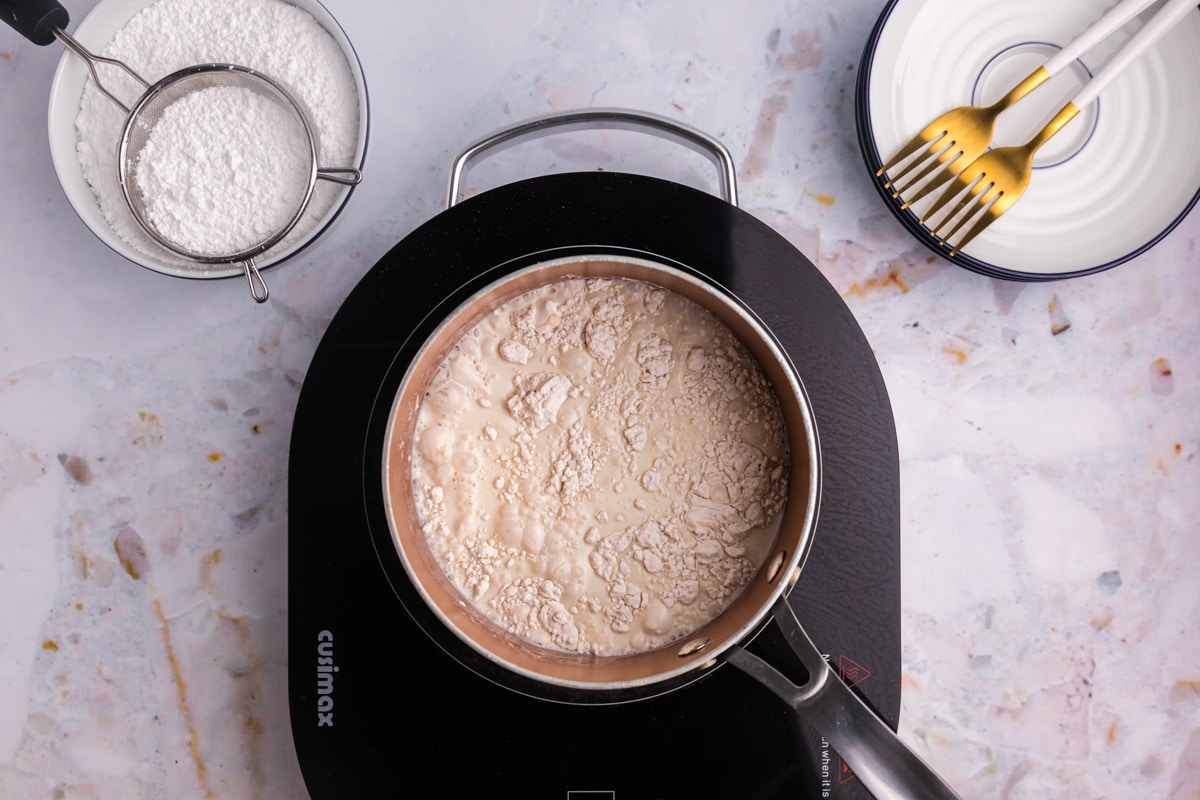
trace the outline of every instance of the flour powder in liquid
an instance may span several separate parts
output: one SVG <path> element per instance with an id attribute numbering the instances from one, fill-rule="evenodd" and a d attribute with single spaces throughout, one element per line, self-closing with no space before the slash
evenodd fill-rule
<path id="1" fill-rule="evenodd" d="M 652 649 L 682 638 L 719 615 L 753 578 L 774 542 L 788 487 L 789 458 L 785 425 L 775 394 L 754 357 L 724 324 L 691 300 L 653 285 L 625 278 L 561 280 L 512 299 L 483 319 L 458 342 L 434 374 L 418 414 L 413 444 L 413 492 L 418 516 L 434 558 L 462 594 L 497 625 L 536 644 L 569 652 L 620 656 Z"/>

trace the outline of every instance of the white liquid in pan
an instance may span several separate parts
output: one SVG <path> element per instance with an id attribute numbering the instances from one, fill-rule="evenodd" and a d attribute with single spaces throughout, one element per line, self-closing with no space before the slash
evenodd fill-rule
<path id="1" fill-rule="evenodd" d="M 684 637 L 720 614 L 751 580 L 774 540 L 787 491 L 789 462 L 785 427 L 775 395 L 756 361 L 723 323 L 687 298 L 640 281 L 596 278 L 562 280 L 510 300 L 465 334 L 437 370 L 419 412 L 414 439 L 413 484 L 418 515 L 434 556 L 463 595 L 499 626 L 538 645 L 570 652 L 621 655 L 652 649 Z"/>

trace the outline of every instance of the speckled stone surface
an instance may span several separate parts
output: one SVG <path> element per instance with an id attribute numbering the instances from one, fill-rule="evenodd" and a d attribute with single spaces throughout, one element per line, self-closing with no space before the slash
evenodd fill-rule
<path id="1" fill-rule="evenodd" d="M 587 106 L 627 106 L 674 117 L 721 138 L 737 160 L 742 205 L 806 253 L 842 295 L 874 348 L 890 394 L 899 435 L 903 518 L 903 738 L 968 798 L 1193 798 L 1200 794 L 1200 258 L 1200 216 L 1193 214 L 1152 251 L 1105 274 L 1064 282 L 1022 285 L 977 276 L 933 257 L 894 221 L 869 183 L 855 140 L 853 100 L 857 63 L 881 2 L 661 2 L 376 4 L 328 0 L 362 59 L 373 106 L 367 174 L 332 233 L 297 260 L 268 272 L 272 300 L 255 307 L 242 281 L 196 282 L 162 277 L 117 258 L 79 222 L 56 182 L 45 137 L 46 96 L 61 48 L 37 48 L 0 29 L 0 620 L 0 796 L 7 798 L 304 798 L 290 735 L 286 691 L 286 468 L 291 419 L 310 357 L 342 299 L 389 246 L 442 209 L 450 159 L 468 141 L 508 123 L 545 112 Z M 598 168 L 642 172 L 709 189 L 714 180 L 706 161 L 671 145 L 624 132 L 548 138 L 487 160 L 468 175 L 469 192 L 541 172 Z M 72 3 L 75 20 L 93 4 Z"/>

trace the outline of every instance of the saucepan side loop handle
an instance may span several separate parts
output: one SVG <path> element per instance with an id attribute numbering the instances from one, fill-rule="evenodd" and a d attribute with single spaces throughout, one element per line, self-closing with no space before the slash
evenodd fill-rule
<path id="1" fill-rule="evenodd" d="M 471 144 L 460 153 L 453 163 L 450 175 L 447 208 L 459 202 L 463 176 L 470 162 L 486 154 L 554 133 L 582 130 L 613 129 L 652 133 L 689 148 L 708 158 L 716 166 L 721 196 L 732 205 L 737 206 L 736 175 L 733 160 L 727 148 L 717 139 L 701 131 L 666 117 L 646 112 L 612 108 L 593 108 L 553 113 L 521 122 L 493 133 Z"/>
<path id="2" fill-rule="evenodd" d="M 790 705 L 798 716 L 820 732 L 877 800 L 961 800 L 960 796 L 948 785 L 881 720 L 832 670 L 804 631 L 784 595 L 776 603 L 773 609 L 775 623 L 810 674 L 808 682 L 799 687 L 761 658 L 739 647 L 732 648 L 723 655 L 729 663 L 760 682 Z"/>

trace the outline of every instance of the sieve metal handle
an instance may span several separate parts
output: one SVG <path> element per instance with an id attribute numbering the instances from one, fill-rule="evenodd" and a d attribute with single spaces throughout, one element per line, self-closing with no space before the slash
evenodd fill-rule
<path id="1" fill-rule="evenodd" d="M 839 754 L 860 781 L 877 800 L 961 800 L 960 796 L 947 784 L 914 752 L 835 674 L 801 626 L 785 595 L 778 599 L 773 609 L 774 623 L 810 677 L 803 685 L 798 685 L 766 661 L 740 647 L 733 647 L 723 655 L 727 662 L 761 683 L 786 702 L 798 717 L 811 724 Z"/>
<path id="2" fill-rule="evenodd" d="M 251 297 L 257 303 L 263 303 L 267 301 L 269 297 L 269 291 L 253 257 L 246 259 L 243 263 L 244 271 Z"/>
<path id="3" fill-rule="evenodd" d="M 146 89 L 151 85 L 122 61 L 94 54 L 63 30 L 69 22 L 69 15 L 65 8 L 55 0 L 0 0 L 0 18 L 34 44 L 47 45 L 58 39 L 70 50 L 86 62 L 90 74 L 97 89 L 127 114 L 131 111 L 128 106 L 108 90 L 99 77 L 97 66 L 103 64 L 119 68 Z"/>
<path id="4" fill-rule="evenodd" d="M 736 173 L 732 157 L 726 147 L 714 137 L 670 118 L 646 112 L 612 108 L 596 108 L 553 113 L 521 122 L 493 133 L 471 144 L 459 154 L 452 166 L 446 207 L 454 206 L 459 200 L 462 179 L 470 162 L 486 154 L 553 133 L 574 130 L 612 129 L 651 133 L 689 148 L 709 159 L 717 169 L 720 195 L 732 205 L 737 206 Z"/>
<path id="5" fill-rule="evenodd" d="M 151 88 L 149 82 L 142 77 L 122 61 L 93 53 L 60 28 L 54 28 L 53 35 L 63 42 L 65 46 L 86 62 L 90 74 L 97 89 L 126 114 L 130 114 L 130 108 L 105 87 L 99 76 L 97 68 L 98 64 L 107 64 L 121 69 L 145 89 Z"/>
<path id="6" fill-rule="evenodd" d="M 351 167 L 326 167 L 317 169 L 316 178 L 340 184 L 353 186 L 360 183 L 362 179 L 362 174 L 361 170 Z"/>
<path id="7" fill-rule="evenodd" d="M 64 29 L 68 24 L 70 19 L 67 10 L 55 0 L 0 0 L 0 19 L 30 41 L 38 45 L 49 45 L 55 41 L 55 29 Z"/>

